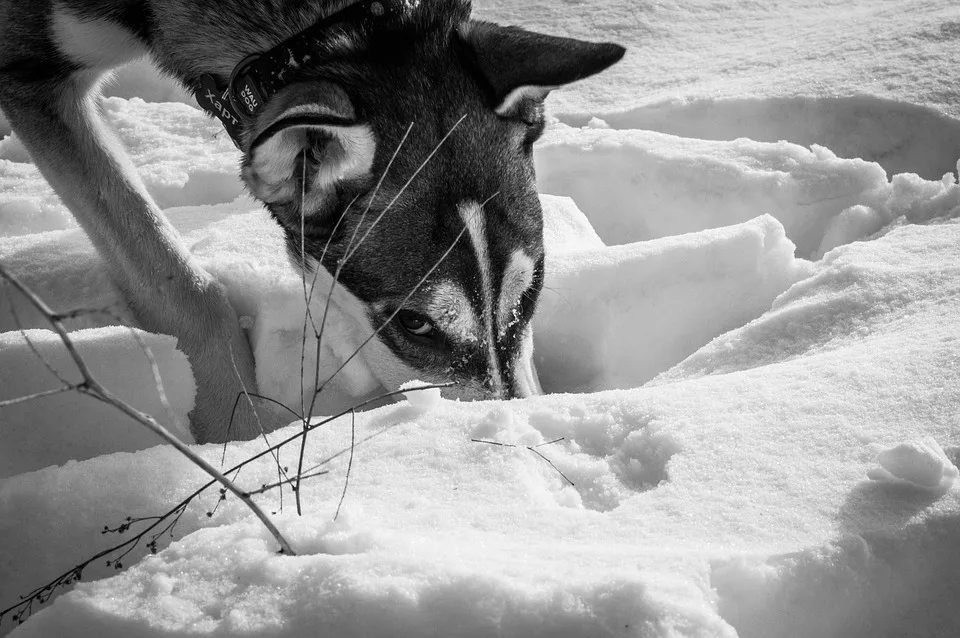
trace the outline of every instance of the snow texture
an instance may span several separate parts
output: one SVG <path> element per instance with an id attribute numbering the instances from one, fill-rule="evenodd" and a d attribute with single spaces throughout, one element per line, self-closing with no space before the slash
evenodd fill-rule
<path id="1" fill-rule="evenodd" d="M 732 3 L 715 0 L 600 3 L 476 0 L 478 15 L 560 34 L 624 42 L 630 52 L 611 72 L 550 97 L 555 118 L 535 150 L 545 227 L 547 279 L 535 325 L 535 359 L 546 396 L 507 402 L 458 403 L 412 388 L 396 402 L 318 427 L 305 445 L 304 517 L 296 515 L 290 490 L 257 496 L 299 554 L 278 556 L 275 542 L 238 500 L 204 492 L 150 553 L 143 542 L 116 565 L 92 562 L 79 583 L 18 627 L 4 617 L 0 635 L 29 636 L 603 636 L 845 638 L 960 635 L 960 335 L 960 190 L 956 178 L 960 128 L 955 61 L 960 58 L 960 13 L 946 4 L 907 2 Z M 357 342 L 354 322 L 336 302 L 321 355 L 300 378 L 304 294 L 275 224 L 243 191 L 235 173 L 239 155 L 216 124 L 191 107 L 189 96 L 138 67 L 124 69 L 102 108 L 155 196 L 201 265 L 221 280 L 252 339 L 260 389 L 294 407 L 317 383 L 313 369 L 334 370 Z M 124 537 L 100 532 L 127 519 L 162 514 L 203 484 L 206 476 L 177 453 L 90 398 L 69 392 L 0 409 L 0 609 Z M 180 433 L 196 391 L 188 363 L 173 338 L 115 325 L 131 321 L 95 252 L 12 134 L 0 140 L 0 260 L 58 311 L 93 309 L 67 321 L 78 348 L 103 384 Z M 71 381 L 78 379 L 56 335 L 11 287 L 0 287 L 0 401 L 55 388 L 58 382 L 39 356 Z M 376 375 L 360 357 L 323 393 L 317 414 L 329 414 L 377 393 Z M 194 448 L 215 465 L 229 467 L 263 450 L 264 441 Z M 245 467 L 237 480 L 245 490 L 278 481 L 278 463 L 268 457 Z M 138 335 L 154 356 L 170 410 L 162 401 Z M 295 469 L 301 450 L 295 443 L 280 451 L 279 466 Z M 274 442 L 302 430 L 295 424 L 268 436 Z"/>
<path id="2" fill-rule="evenodd" d="M 61 465 L 70 460 L 82 460 L 103 454 L 107 441 L 110 450 L 132 452 L 159 444 L 158 437 L 109 406 L 91 397 L 81 397 L 75 393 L 57 395 L 0 409 L 0 427 L 5 441 L 0 448 L 0 479 L 51 465 Z M 175 348 L 176 340 L 169 336 L 148 334 L 135 329 L 114 326 L 73 332 L 71 338 L 94 377 L 118 397 L 142 412 L 155 416 L 158 421 L 182 440 L 192 443 L 193 439 L 187 426 L 187 414 L 193 407 L 195 388 L 189 364 L 185 356 Z M 56 333 L 48 330 L 26 330 L 0 333 L 0 402 L 63 386 L 58 377 L 69 384 L 78 384 L 83 379 Z M 162 388 L 165 396 L 161 397 L 157 387 Z"/>

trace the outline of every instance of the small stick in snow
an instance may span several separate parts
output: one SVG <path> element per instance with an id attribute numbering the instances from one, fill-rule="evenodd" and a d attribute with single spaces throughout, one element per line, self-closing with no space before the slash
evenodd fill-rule
<path id="1" fill-rule="evenodd" d="M 557 443 L 564 440 L 566 437 L 559 437 L 559 438 L 539 444 L 535 446 L 522 446 L 526 449 L 532 452 L 548 463 L 564 480 L 572 486 L 576 484 L 570 479 L 548 458 L 540 452 L 537 448 Z M 516 448 L 521 446 L 496 441 L 480 439 L 471 439 L 471 442 L 480 443 L 504 447 Z"/>

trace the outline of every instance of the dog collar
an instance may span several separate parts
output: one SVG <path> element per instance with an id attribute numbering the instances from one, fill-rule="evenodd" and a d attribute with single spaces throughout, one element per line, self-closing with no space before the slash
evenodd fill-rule
<path id="1" fill-rule="evenodd" d="M 234 68 L 225 87 L 211 74 L 200 75 L 194 94 L 201 107 L 220 121 L 236 146 L 241 149 L 241 124 L 261 111 L 267 100 L 290 83 L 289 75 L 305 64 L 316 65 L 317 51 L 328 30 L 339 24 L 350 23 L 363 27 L 401 16 L 417 6 L 420 0 L 363 0 L 324 18 L 305 30 L 282 42 L 265 53 L 248 56 Z"/>

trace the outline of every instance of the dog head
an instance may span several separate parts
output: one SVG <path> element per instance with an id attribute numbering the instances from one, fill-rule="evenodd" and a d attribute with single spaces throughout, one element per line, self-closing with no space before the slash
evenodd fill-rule
<path id="1" fill-rule="evenodd" d="M 274 95 L 245 135 L 243 177 L 250 190 L 263 201 L 285 230 L 293 259 L 306 272 L 335 278 L 374 337 L 361 354 L 386 388 L 394 389 L 406 380 L 457 381 L 456 396 L 510 398 L 538 393 L 529 329 L 543 281 L 544 257 L 541 210 L 535 184 L 532 148 L 544 128 L 543 102 L 549 90 L 599 72 L 622 58 L 622 47 L 549 36 L 471 19 L 469 1 L 424 0 L 411 3 L 402 16 L 370 26 L 336 25 L 317 43 L 317 64 L 298 67 L 289 85 Z"/>

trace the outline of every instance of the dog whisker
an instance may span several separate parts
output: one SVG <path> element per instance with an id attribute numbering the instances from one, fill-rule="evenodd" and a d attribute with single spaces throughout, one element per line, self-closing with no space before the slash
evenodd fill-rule
<path id="1" fill-rule="evenodd" d="M 466 118 L 468 114 L 464 114 L 455 122 L 437 144 L 398 192 L 391 200 L 366 231 L 357 244 L 342 260 L 345 264 L 363 243 L 393 205 L 398 200 L 413 181 L 426 166 L 456 129 Z"/>
<path id="2" fill-rule="evenodd" d="M 361 351 L 363 347 L 379 334 L 396 316 L 407 302 L 442 263 L 451 252 L 459 241 L 467 231 L 465 226 L 459 233 L 446 250 L 427 272 L 413 287 L 394 312 L 370 335 L 356 348 L 353 352 L 316 390 L 316 394 L 319 395 L 325 387 L 340 371 L 344 369 L 349 362 Z"/>

